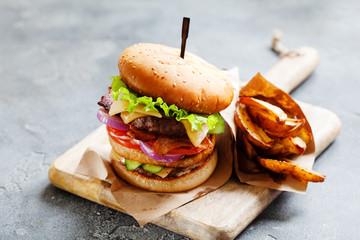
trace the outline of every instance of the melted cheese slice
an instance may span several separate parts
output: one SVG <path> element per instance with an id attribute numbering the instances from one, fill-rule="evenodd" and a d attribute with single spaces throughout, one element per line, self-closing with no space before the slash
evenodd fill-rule
<path id="1" fill-rule="evenodd" d="M 208 126 L 204 123 L 202 126 L 202 130 L 200 130 L 192 131 L 191 123 L 187 120 L 181 120 L 181 124 L 182 122 L 186 130 L 188 136 L 192 144 L 196 147 L 200 145 L 203 140 L 206 136 L 209 130 Z"/>
<path id="2" fill-rule="evenodd" d="M 137 113 L 138 112 L 131 113 L 127 112 L 123 112 L 121 113 L 121 117 L 123 121 L 123 122 L 127 124 L 136 119 L 142 117 L 147 116 L 147 114 Z"/>
<path id="3" fill-rule="evenodd" d="M 118 100 L 113 102 L 110 108 L 109 115 L 113 116 L 113 115 L 124 112 L 128 112 L 129 111 L 125 110 L 129 105 L 129 103 L 127 100 L 123 100 L 123 101 Z M 134 109 L 134 113 L 140 113 L 146 115 L 154 116 L 160 118 L 162 118 L 162 116 L 160 112 L 156 111 L 146 111 L 142 109 L 146 106 L 142 104 L 138 104 Z"/>
<path id="4" fill-rule="evenodd" d="M 162 116 L 160 112 L 154 111 L 144 111 L 143 109 L 145 105 L 141 104 L 135 107 L 134 109 L 134 113 L 130 113 L 126 110 L 125 109 L 129 106 L 129 102 L 127 100 L 123 100 L 123 101 L 118 100 L 113 102 L 110 108 L 109 115 L 113 116 L 114 115 L 120 113 L 121 113 L 121 117 L 123 121 L 127 124 L 132 121 L 138 118 L 146 116 L 152 116 L 160 118 L 162 118 Z M 191 123 L 187 120 L 181 120 L 181 122 L 184 126 L 186 130 L 188 136 L 190 140 L 195 147 L 199 146 L 203 140 L 206 136 L 209 130 L 208 126 L 205 124 L 202 125 L 202 130 L 192 131 L 191 128 Z"/>
<path id="5" fill-rule="evenodd" d="M 164 178 L 168 176 L 169 174 L 174 168 L 167 167 L 163 167 L 161 171 L 157 173 L 153 173 L 156 175 L 162 177 L 160 178 Z"/>

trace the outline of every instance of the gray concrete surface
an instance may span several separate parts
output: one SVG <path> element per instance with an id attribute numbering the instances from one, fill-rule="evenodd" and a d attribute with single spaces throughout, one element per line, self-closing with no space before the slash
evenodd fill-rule
<path id="1" fill-rule="evenodd" d="M 2 0 L 0 4 L 0 219 L 0 239 L 184 239 L 184 237 L 151 224 L 141 228 L 132 217 L 83 199 L 53 187 L 47 179 L 47 170 L 53 160 L 100 125 L 96 118 L 97 100 L 105 92 L 111 76 L 117 74 L 117 59 L 122 50 L 132 44 L 140 42 L 155 42 L 179 47 L 182 16 L 192 17 L 187 49 L 201 56 L 219 67 L 239 67 L 242 80 L 249 79 L 258 72 L 265 72 L 279 59 L 269 49 L 271 31 L 276 27 L 285 32 L 284 44 L 291 48 L 306 45 L 318 48 L 322 60 L 314 74 L 292 94 L 297 99 L 330 109 L 338 114 L 343 124 L 342 132 L 336 140 L 316 161 L 315 169 L 327 175 L 326 183 L 320 184 L 310 184 L 306 195 L 283 193 L 235 239 L 357 239 L 360 221 L 359 161 L 360 107 L 359 93 L 360 5 L 358 1 L 310 1 L 253 1 L 249 0 L 235 1 L 88 1 Z"/>

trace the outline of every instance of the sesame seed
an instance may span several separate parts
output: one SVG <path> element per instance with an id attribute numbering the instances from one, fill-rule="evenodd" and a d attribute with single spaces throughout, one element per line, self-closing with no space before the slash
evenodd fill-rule
<path id="1" fill-rule="evenodd" d="M 173 86 L 174 87 L 176 87 L 176 83 L 174 81 Z"/>
<path id="2" fill-rule="evenodd" d="M 135 68 L 133 69 L 136 69 L 136 66 L 135 65 L 131 67 Z"/>
<path id="3" fill-rule="evenodd" d="M 132 79 L 136 78 L 134 77 L 136 76 L 132 76 Z"/>
<path id="4" fill-rule="evenodd" d="M 181 103 L 183 100 L 182 96 L 180 99 Z"/>

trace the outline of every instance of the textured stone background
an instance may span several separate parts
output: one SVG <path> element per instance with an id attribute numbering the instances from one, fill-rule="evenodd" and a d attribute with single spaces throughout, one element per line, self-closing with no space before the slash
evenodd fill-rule
<path id="1" fill-rule="evenodd" d="M 183 239 L 184 237 L 151 224 L 141 229 L 132 217 L 88 201 L 53 187 L 47 178 L 47 170 L 53 160 L 100 125 L 96 118 L 97 100 L 105 92 L 111 76 L 117 74 L 117 58 L 124 48 L 137 42 L 155 42 L 179 47 L 182 16 L 191 16 L 190 34 L 186 48 L 221 68 L 239 66 L 242 80 L 249 79 L 258 72 L 265 72 L 279 59 L 269 49 L 272 29 L 276 27 L 285 32 L 284 44 L 291 48 L 306 45 L 318 48 L 322 60 L 314 74 L 292 94 L 297 99 L 330 109 L 339 115 L 343 124 L 343 130 L 335 142 L 317 160 L 314 168 L 328 176 L 324 184 L 310 184 L 307 195 L 282 193 L 237 239 L 356 239 L 358 234 L 360 207 L 359 177 L 360 165 L 358 149 L 360 129 L 359 71 L 360 27 L 360 5 L 358 1 L 311 1 L 250 1 L 158 1 L 88 1 L 2 0 L 0 4 L 0 117 L 0 239 Z"/>

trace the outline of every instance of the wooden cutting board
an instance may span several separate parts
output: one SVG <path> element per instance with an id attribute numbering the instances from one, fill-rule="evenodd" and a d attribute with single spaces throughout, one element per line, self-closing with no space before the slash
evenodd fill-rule
<path id="1" fill-rule="evenodd" d="M 215 191 L 182 206 L 153 221 L 157 225 L 194 239 L 233 239 L 282 192 L 242 184 L 233 176 L 225 185 Z M 79 162 L 86 148 L 104 133 L 104 127 L 100 127 L 54 161 L 49 170 L 49 178 L 55 186 L 95 202 L 121 211 L 111 193 L 109 185 L 100 180 L 76 174 L 70 166 L 77 165 L 68 163 Z M 300 58 L 282 58 L 279 63 L 270 70 L 266 76 L 273 83 L 282 87 L 282 89 L 289 92 L 302 82 L 316 67 L 318 60 L 317 52 L 312 48 L 299 49 L 304 52 Z M 341 125 L 339 118 L 333 113 L 325 109 L 301 102 L 300 104 L 312 127 L 315 139 L 317 157 L 333 141 L 340 131 Z M 99 195 L 107 197 L 100 200 Z"/>

